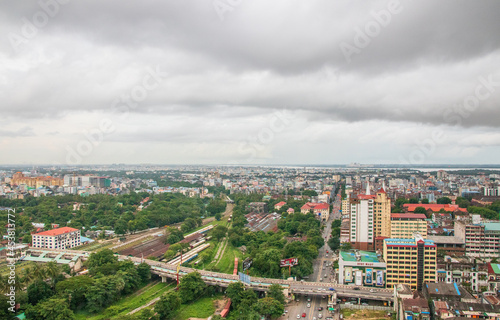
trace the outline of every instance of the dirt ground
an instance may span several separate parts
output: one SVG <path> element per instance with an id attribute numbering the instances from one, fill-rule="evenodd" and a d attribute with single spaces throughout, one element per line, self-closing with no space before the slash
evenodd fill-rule
<path id="1" fill-rule="evenodd" d="M 215 300 L 214 302 L 215 310 L 215 314 L 217 314 L 221 312 L 224 308 L 228 300 L 229 299 L 225 298 L 223 299 Z M 194 318 L 192 319 L 194 320 Z"/>
<path id="2" fill-rule="evenodd" d="M 388 319 L 386 316 L 387 312 L 385 311 L 380 311 L 368 310 L 364 309 L 366 310 L 350 310 L 350 312 L 354 312 L 352 314 L 348 315 L 349 316 L 344 315 L 344 319 L 349 319 L 349 320 L 353 319 L 374 320 L 384 319 Z"/>

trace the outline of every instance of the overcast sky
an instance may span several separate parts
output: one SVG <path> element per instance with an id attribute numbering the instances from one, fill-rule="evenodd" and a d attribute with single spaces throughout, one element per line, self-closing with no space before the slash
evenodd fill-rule
<path id="1" fill-rule="evenodd" d="M 352 1 L 304 0 L 112 1 L 39 0 L 41 1 L 0 1 L 0 164 L 89 164 L 112 163 L 211 164 L 336 164 L 356 162 L 365 163 L 465 163 L 496 164 L 500 156 L 500 1 Z"/>

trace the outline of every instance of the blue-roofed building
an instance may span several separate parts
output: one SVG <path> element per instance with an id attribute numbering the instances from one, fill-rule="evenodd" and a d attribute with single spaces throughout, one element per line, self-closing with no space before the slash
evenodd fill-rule
<path id="1" fill-rule="evenodd" d="M 416 289 L 421 291 L 424 283 L 437 281 L 437 268 L 436 261 L 437 247 L 433 240 L 423 239 L 418 233 L 413 239 L 397 239 L 389 238 L 384 240 L 383 258 L 386 263 L 387 273 L 386 288 L 392 288 L 398 284 L 407 284 L 414 290 Z"/>

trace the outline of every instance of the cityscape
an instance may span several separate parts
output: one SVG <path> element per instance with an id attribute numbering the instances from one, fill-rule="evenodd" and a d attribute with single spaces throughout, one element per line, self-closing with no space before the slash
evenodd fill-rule
<path id="1" fill-rule="evenodd" d="M 0 320 L 393 320 L 500 320 L 500 107 L 500 5 L 499 1 L 434 0 L 311 1 L 217 0 L 206 1 L 110 0 L 106 1 L 29 0 L 0 2 L 0 291 Z"/>

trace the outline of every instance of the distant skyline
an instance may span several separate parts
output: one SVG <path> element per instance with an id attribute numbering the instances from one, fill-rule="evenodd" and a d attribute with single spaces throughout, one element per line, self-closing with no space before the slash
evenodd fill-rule
<path id="1" fill-rule="evenodd" d="M 494 0 L 478 3 L 467 1 L 309 1 L 217 0 L 204 2 L 174 1 L 83 1 L 43 0 L 0 2 L 0 164 L 29 164 L 75 165 L 123 163 L 269 165 L 312 165 L 361 163 L 368 164 L 498 164 L 500 156 L 500 18 L 500 2 Z"/>

